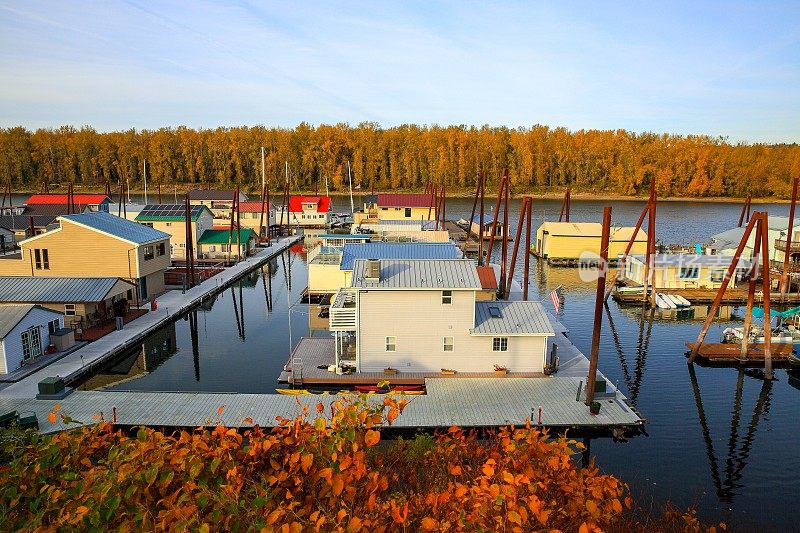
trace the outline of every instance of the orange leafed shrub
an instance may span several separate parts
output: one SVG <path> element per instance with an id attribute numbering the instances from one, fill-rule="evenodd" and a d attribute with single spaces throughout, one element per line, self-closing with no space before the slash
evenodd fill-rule
<path id="1" fill-rule="evenodd" d="M 492 438 L 480 441 L 456 427 L 437 437 L 390 442 L 381 439 L 380 427 L 402 412 L 405 402 L 387 398 L 383 405 L 370 404 L 364 398 L 353 401 L 336 400 L 329 406 L 317 405 L 317 414 L 327 418 L 310 418 L 307 407 L 298 418 L 281 420 L 279 426 L 268 432 L 257 427 L 242 431 L 223 427 L 168 435 L 145 428 L 130 436 L 106 423 L 44 437 L 30 435 L 25 445 L 2 450 L 7 464 L 0 466 L 0 531 L 73 529 L 120 530 L 283 531 L 441 531 L 462 530 L 505 531 L 629 529 L 633 523 L 625 516 L 631 504 L 625 484 L 593 467 L 578 469 L 571 457 L 582 446 L 574 441 L 550 438 L 532 427 L 502 429 Z M 676 530 L 700 531 L 700 523 L 676 512 L 670 519 Z"/>

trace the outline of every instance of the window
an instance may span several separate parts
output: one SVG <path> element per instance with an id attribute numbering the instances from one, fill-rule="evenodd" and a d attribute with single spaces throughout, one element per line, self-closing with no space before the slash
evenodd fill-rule
<path id="1" fill-rule="evenodd" d="M 405 216 L 406 218 L 410 218 L 412 215 L 412 209 L 410 208 L 405 208 Z"/>
<path id="2" fill-rule="evenodd" d="M 48 249 L 42 249 L 42 258 L 43 268 L 47 270 L 48 268 L 49 270 L 49 256 Z"/>
<path id="3" fill-rule="evenodd" d="M 141 224 L 147 227 L 153 228 L 153 223 L 152 223 L 145 222 Z"/>
<path id="4" fill-rule="evenodd" d="M 144 260 L 152 260 L 154 257 L 154 247 L 151 245 L 144 247 Z"/>
<path id="5" fill-rule="evenodd" d="M 711 282 L 720 283 L 723 281 L 725 275 L 725 271 L 723 270 L 712 270 L 710 276 L 710 280 Z"/>
<path id="6" fill-rule="evenodd" d="M 21 333 L 21 337 L 23 352 L 23 360 L 26 361 L 42 355 L 40 327 L 37 325 Z"/>
<path id="7" fill-rule="evenodd" d="M 679 278 L 682 279 L 699 279 L 699 267 L 680 267 Z"/>
<path id="8" fill-rule="evenodd" d="M 508 351 L 508 337 L 494 337 L 492 341 L 492 352 L 503 352 Z"/>
<path id="9" fill-rule="evenodd" d="M 397 340 L 395 336 L 387 336 L 385 339 L 385 351 L 388 352 L 395 352 L 396 350 L 396 340 Z"/>
<path id="10" fill-rule="evenodd" d="M 166 227 L 171 227 L 172 225 L 172 223 L 171 222 L 167 222 L 165 223 Z"/>
<path id="11" fill-rule="evenodd" d="M 65 304 L 64 307 L 64 312 L 65 316 L 76 316 L 76 309 L 75 304 Z"/>
<path id="12" fill-rule="evenodd" d="M 452 304 L 452 291 L 450 290 L 444 290 L 446 291 L 442 291 L 442 303 L 443 305 L 447 305 Z"/>
<path id="13" fill-rule="evenodd" d="M 162 242 L 157 245 L 157 256 L 161 256 L 165 255 L 166 251 L 166 244 Z"/>
<path id="14" fill-rule="evenodd" d="M 210 245 L 209 247 L 209 251 L 211 252 L 215 252 L 216 250 L 216 246 L 214 245 Z"/>
<path id="15" fill-rule="evenodd" d="M 443 351 L 446 352 L 453 352 L 454 350 L 454 339 L 453 337 L 449 337 L 445 336 L 447 337 L 443 337 Z"/>
<path id="16" fill-rule="evenodd" d="M 41 270 L 42 268 L 41 254 L 40 249 L 34 249 L 35 261 L 35 267 L 37 270 Z"/>
<path id="17" fill-rule="evenodd" d="M 53 335 L 59 328 L 60 330 L 60 323 L 59 319 L 55 319 L 55 320 L 48 322 L 48 331 L 50 335 Z"/>

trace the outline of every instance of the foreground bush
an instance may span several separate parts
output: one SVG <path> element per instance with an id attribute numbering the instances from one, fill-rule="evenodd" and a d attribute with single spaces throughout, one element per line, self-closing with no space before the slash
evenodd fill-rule
<path id="1" fill-rule="evenodd" d="M 354 402 L 334 401 L 329 407 L 318 403 L 316 417 L 305 411 L 294 420 L 281 420 L 279 426 L 267 433 L 259 428 L 241 431 L 221 427 L 170 436 L 150 429 L 140 429 L 133 437 L 105 423 L 42 437 L 29 433 L 25 442 L 3 448 L 4 466 L 0 467 L 0 530 L 78 530 L 319 531 L 485 531 L 580 530 L 652 528 L 633 521 L 628 488 L 613 476 L 601 474 L 595 466 L 579 470 L 570 457 L 581 449 L 579 442 L 550 438 L 533 427 L 501 429 L 494 438 L 479 441 L 456 427 L 439 436 L 384 442 L 376 425 L 393 422 L 405 405 L 387 397 L 382 405 L 370 405 L 363 399 Z M 657 528 L 700 530 L 694 515 L 674 512 L 663 517 Z"/>

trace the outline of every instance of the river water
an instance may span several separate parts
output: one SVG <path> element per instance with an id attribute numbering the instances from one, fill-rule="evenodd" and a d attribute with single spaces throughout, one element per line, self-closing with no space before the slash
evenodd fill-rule
<path id="1" fill-rule="evenodd" d="M 691 319 L 679 320 L 635 307 L 623 308 L 611 301 L 604 315 L 599 369 L 617 384 L 647 418 L 647 434 L 619 444 L 609 439 L 593 439 L 589 447 L 599 466 L 629 483 L 637 499 L 646 506 L 671 500 L 681 507 L 695 506 L 704 521 L 724 520 L 744 529 L 796 528 L 788 501 L 800 491 L 800 457 L 797 444 L 797 421 L 800 414 L 800 375 L 780 368 L 773 382 L 765 382 L 760 371 L 686 366 L 684 341 L 695 340 L 702 321 Z M 125 390 L 273 393 L 279 371 L 288 358 L 290 344 L 307 335 L 327 335 L 313 308 L 298 302 L 307 280 L 305 257 L 300 247 L 285 253 L 189 315 L 163 328 L 145 343 L 144 353 L 126 354 L 80 387 Z M 589 354 L 595 285 L 581 281 L 575 269 L 540 266 L 532 256 L 532 294 L 549 306 L 548 293 L 556 286 L 563 285 L 564 304 L 559 317 L 570 330 L 570 338 L 582 352 Z M 664 202 L 658 205 L 658 240 L 664 243 L 691 244 L 707 240 L 710 235 L 737 225 L 740 205 L 696 202 Z M 572 221 L 599 221 L 606 202 L 573 200 L 571 217 Z M 641 202 L 613 201 L 613 224 L 634 225 L 642 206 Z M 536 200 L 533 209 L 533 225 L 558 216 L 560 201 Z M 450 199 L 447 206 L 448 219 L 469 218 L 471 199 Z M 788 205 L 758 205 L 775 215 L 788 215 Z M 717 339 L 725 325 L 724 321 L 712 326 L 708 339 Z M 510 220 L 515 229 L 520 201 L 512 201 Z M 347 211 L 349 200 L 335 198 L 335 210 Z M 521 259 L 514 275 L 521 281 Z"/>

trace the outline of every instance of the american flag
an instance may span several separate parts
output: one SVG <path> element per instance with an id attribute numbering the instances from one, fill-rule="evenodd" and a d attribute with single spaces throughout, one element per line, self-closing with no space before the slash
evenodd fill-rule
<path id="1" fill-rule="evenodd" d="M 550 294 L 550 298 L 554 306 L 555 312 L 557 314 L 559 313 L 561 300 L 561 292 L 562 286 L 560 285 L 554 289 Z"/>

